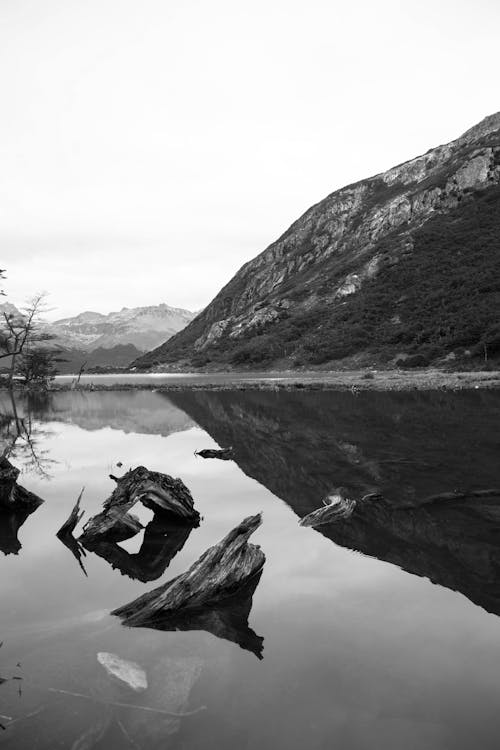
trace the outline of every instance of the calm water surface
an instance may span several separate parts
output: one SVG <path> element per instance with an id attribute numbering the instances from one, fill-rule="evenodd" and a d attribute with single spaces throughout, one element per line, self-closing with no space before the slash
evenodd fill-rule
<path id="1" fill-rule="evenodd" d="M 273 373 L 267 372 L 221 372 L 205 373 L 201 372 L 189 373 L 155 373 L 91 374 L 82 375 L 79 382 L 83 385 L 95 384 L 100 385 L 128 384 L 139 385 L 150 385 L 154 387 L 158 385 L 213 384 L 223 385 L 254 381 L 278 381 L 287 380 L 294 381 L 299 380 L 303 382 L 312 380 L 317 381 L 328 377 L 327 373 L 309 372 L 302 372 L 293 374 L 280 372 Z M 76 375 L 60 375 L 55 378 L 57 384 L 67 384 L 75 380 Z"/>
<path id="2" fill-rule="evenodd" d="M 221 748 L 384 750 L 497 748 L 500 693 L 500 496 L 425 504 L 428 496 L 457 489 L 471 491 L 499 487 L 500 393 L 362 393 L 180 392 L 167 394 L 139 392 L 59 393 L 45 400 L 15 405 L 31 427 L 31 446 L 19 441 L 12 462 L 23 469 L 19 483 L 44 498 L 44 504 L 25 520 L 0 517 L 0 676 L 8 680 L 0 685 L 0 746 L 15 750 L 162 748 L 185 750 Z M 108 612 L 182 572 L 246 516 L 263 510 L 264 523 L 254 536 L 268 558 L 253 598 L 221 616 L 218 637 L 204 630 L 167 631 L 125 628 Z M 144 532 L 102 556 L 89 552 L 79 561 L 55 535 L 83 487 L 86 517 L 96 513 L 115 485 L 108 477 L 140 464 L 184 479 L 204 520 L 180 541 L 170 527 L 150 524 Z M 355 500 L 368 492 L 380 491 L 387 500 L 352 518 L 317 530 L 298 526 L 299 520 L 339 485 Z M 109 676 L 96 657 L 106 651 L 138 664 L 147 674 L 148 688 L 139 693 Z M 203 460 L 194 455 L 195 449 L 233 445 L 236 461 Z M 12 403 L 0 395 L 4 438 L 12 427 Z M 153 514 L 140 509 L 141 521 L 149 523 Z"/>

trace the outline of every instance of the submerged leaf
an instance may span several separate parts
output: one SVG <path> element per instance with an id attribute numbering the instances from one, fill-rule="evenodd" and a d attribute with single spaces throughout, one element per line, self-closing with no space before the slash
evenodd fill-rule
<path id="1" fill-rule="evenodd" d="M 124 682 L 137 692 L 145 690 L 148 686 L 146 673 L 139 665 L 131 661 L 124 660 L 114 654 L 107 652 L 98 652 L 97 657 L 98 661 L 106 670 L 109 674 Z"/>

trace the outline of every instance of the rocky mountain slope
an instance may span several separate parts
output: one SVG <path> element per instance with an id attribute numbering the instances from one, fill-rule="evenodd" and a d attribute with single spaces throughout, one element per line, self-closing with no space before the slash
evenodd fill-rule
<path id="1" fill-rule="evenodd" d="M 311 208 L 261 254 L 243 266 L 217 296 L 184 330 L 134 363 L 138 367 L 202 365 L 340 364 L 406 361 L 408 365 L 425 364 L 444 357 L 490 357 L 500 353 L 500 326 L 497 313 L 500 303 L 500 113 L 488 117 L 454 141 L 377 175 L 336 191 Z"/>

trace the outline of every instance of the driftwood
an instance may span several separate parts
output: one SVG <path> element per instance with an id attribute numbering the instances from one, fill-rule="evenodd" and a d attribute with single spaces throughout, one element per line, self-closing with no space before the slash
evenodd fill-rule
<path id="1" fill-rule="evenodd" d="M 165 619 L 156 620 L 147 626 L 153 629 L 165 631 L 185 631 L 202 630 L 222 639 L 235 643 L 245 650 L 252 652 L 259 659 L 263 659 L 263 646 L 264 638 L 256 634 L 248 625 L 248 621 L 252 606 L 252 598 L 260 580 L 262 571 L 259 571 L 234 595 L 227 598 L 215 605 L 181 611 Z"/>
<path id="2" fill-rule="evenodd" d="M 110 497 L 104 503 L 102 512 L 88 521 L 84 529 L 81 539 L 84 543 L 94 539 L 113 536 L 114 542 L 119 540 L 115 537 L 122 534 L 121 521 L 132 531 L 131 518 L 135 518 L 127 512 L 139 501 L 146 507 L 157 513 L 166 513 L 194 526 L 199 524 L 200 517 L 198 512 L 194 509 L 194 501 L 188 489 L 180 479 L 175 479 L 166 474 L 150 471 L 144 467 L 140 466 L 135 469 L 129 471 L 122 477 L 118 478 L 110 475 L 117 485 Z"/>
<path id="3" fill-rule="evenodd" d="M 216 458 L 222 460 L 232 460 L 234 457 L 233 447 L 222 449 L 204 449 L 200 451 L 195 451 L 195 455 L 204 458 Z"/>
<path id="4" fill-rule="evenodd" d="M 108 512 L 104 512 L 91 519 L 84 527 L 82 536 L 80 538 L 83 544 L 90 539 L 106 540 L 113 542 L 121 542 L 131 538 L 142 530 L 143 526 L 135 514 L 128 513 L 124 513 L 119 509 L 111 508 Z M 88 533 L 89 526 L 91 526 L 92 534 Z"/>
<path id="5" fill-rule="evenodd" d="M 261 515 L 259 514 L 245 519 L 220 542 L 206 551 L 191 567 L 188 571 L 128 604 L 113 611 L 112 614 L 120 617 L 127 626 L 150 626 L 159 621 L 166 621 L 174 615 L 185 614 L 217 605 L 229 597 L 233 596 L 261 571 L 265 561 L 265 556 L 260 547 L 249 543 L 248 539 L 261 524 Z"/>
<path id="6" fill-rule="evenodd" d="M 83 487 L 68 518 L 63 524 L 56 534 L 57 538 L 69 549 L 77 561 L 85 576 L 88 576 L 82 559 L 85 555 L 85 551 L 77 539 L 73 535 L 75 528 L 84 515 L 84 511 L 80 509 L 81 500 L 85 489 Z"/>
<path id="7" fill-rule="evenodd" d="M 0 456 L 0 507 L 4 508 L 11 511 L 27 511 L 32 512 L 44 502 L 41 498 L 22 487 L 17 482 L 20 471 L 17 467 L 13 466 L 5 456 Z"/>
<path id="8" fill-rule="evenodd" d="M 80 509 L 81 499 L 85 488 L 82 488 L 75 505 L 72 510 L 68 518 L 61 527 L 57 533 L 57 537 L 58 536 L 72 535 L 76 526 L 84 515 L 84 511 Z"/>
<path id="9" fill-rule="evenodd" d="M 315 528 L 322 525 L 333 523 L 339 520 L 345 519 L 350 517 L 354 511 L 358 503 L 364 503 L 368 501 L 379 501 L 384 499 L 379 493 L 371 493 L 364 496 L 358 501 L 345 497 L 342 492 L 337 492 L 328 496 L 323 502 L 323 506 L 313 511 L 301 519 L 299 523 L 302 526 Z"/>
<path id="10" fill-rule="evenodd" d="M 145 582 L 154 581 L 162 575 L 175 555 L 181 550 L 194 527 L 181 524 L 166 523 L 161 519 L 155 516 L 145 528 L 143 542 L 139 551 L 133 554 L 124 549 L 114 542 L 101 538 L 82 539 L 85 548 L 107 561 L 113 568 L 130 577 Z"/>
<path id="11" fill-rule="evenodd" d="M 190 521 L 199 521 L 199 514 L 194 508 L 194 501 L 188 489 L 180 479 L 175 479 L 169 475 L 158 472 L 150 471 L 144 467 L 140 466 L 128 472 L 121 478 L 112 477 L 117 482 L 117 486 L 111 496 L 103 505 L 104 510 L 127 507 L 127 510 L 134 505 L 137 501 L 141 501 L 144 505 L 154 511 L 165 511 Z"/>
<path id="12" fill-rule="evenodd" d="M 352 499 L 344 497 L 338 494 L 328 496 L 324 502 L 323 506 L 311 512 L 300 520 L 300 525 L 313 528 L 321 525 L 331 523 L 342 518 L 348 518 L 352 513 L 356 505 L 356 501 Z"/>

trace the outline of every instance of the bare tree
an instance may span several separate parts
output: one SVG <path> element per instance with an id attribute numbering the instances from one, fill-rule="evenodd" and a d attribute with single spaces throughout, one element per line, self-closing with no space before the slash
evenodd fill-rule
<path id="1" fill-rule="evenodd" d="M 19 356 L 37 343 L 54 339 L 52 335 L 41 331 L 39 317 L 44 308 L 45 294 L 37 294 L 21 312 L 17 314 L 12 312 L 4 311 L 0 319 L 0 359 L 10 358 L 8 378 L 8 386 L 12 386 Z"/>

